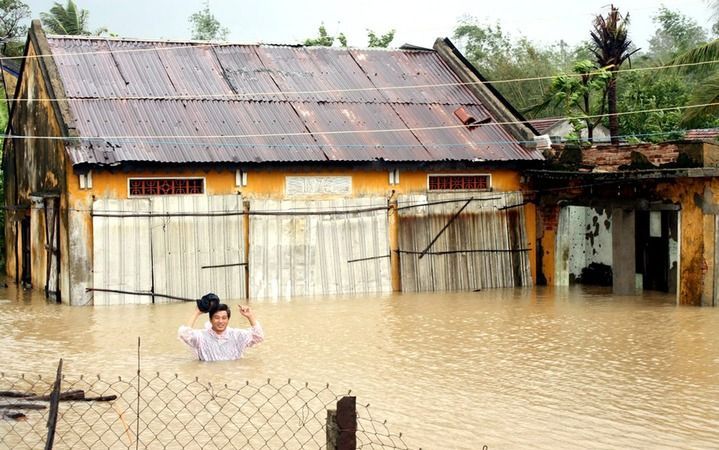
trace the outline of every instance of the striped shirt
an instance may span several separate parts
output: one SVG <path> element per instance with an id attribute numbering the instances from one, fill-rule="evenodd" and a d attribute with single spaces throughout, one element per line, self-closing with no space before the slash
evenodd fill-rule
<path id="1" fill-rule="evenodd" d="M 204 329 L 194 329 L 185 325 L 180 326 L 178 330 L 178 338 L 188 345 L 193 351 L 196 357 L 202 361 L 213 361 L 232 360 L 242 358 L 245 348 L 250 347 L 263 341 L 264 335 L 261 325 L 257 322 L 253 327 L 244 329 L 232 328 L 228 327 L 222 334 L 217 334 L 211 327 L 210 322 L 207 322 Z"/>

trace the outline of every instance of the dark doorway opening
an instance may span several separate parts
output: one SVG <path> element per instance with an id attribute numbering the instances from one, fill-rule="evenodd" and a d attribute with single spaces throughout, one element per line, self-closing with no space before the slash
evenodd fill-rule
<path id="1" fill-rule="evenodd" d="M 676 258 L 672 253 L 672 248 L 676 248 L 678 224 L 678 213 L 674 211 L 636 211 L 635 222 L 635 244 L 636 272 L 642 275 L 642 286 L 644 290 L 651 290 L 665 292 L 676 292 Z"/>

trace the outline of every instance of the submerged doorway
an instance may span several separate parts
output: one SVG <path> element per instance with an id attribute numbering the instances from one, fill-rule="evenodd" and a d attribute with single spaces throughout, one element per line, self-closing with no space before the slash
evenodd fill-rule
<path id="1" fill-rule="evenodd" d="M 630 210 L 580 206 L 564 206 L 560 211 L 556 253 L 557 257 L 555 278 L 558 285 L 581 284 L 616 286 L 614 278 L 620 274 L 624 279 L 631 277 L 633 286 L 637 291 L 650 290 L 672 293 L 677 293 L 679 242 L 678 238 L 679 220 L 679 210 L 668 208 L 653 210 Z M 616 239 L 621 239 L 622 245 L 631 245 L 635 251 L 625 249 L 634 256 L 634 261 L 615 260 L 623 255 L 616 255 Z M 612 215 L 620 212 L 622 217 L 617 230 Z M 633 277 L 624 271 L 628 269 L 633 271 Z"/>
<path id="2" fill-rule="evenodd" d="M 641 275 L 641 287 L 645 290 L 649 290 L 674 293 L 678 287 L 676 282 L 678 259 L 678 211 L 636 211 L 635 222 L 635 238 L 636 272 Z"/>

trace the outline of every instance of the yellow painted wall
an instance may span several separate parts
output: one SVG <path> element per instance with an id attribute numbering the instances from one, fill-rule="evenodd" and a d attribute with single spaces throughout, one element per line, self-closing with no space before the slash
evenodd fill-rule
<path id="1" fill-rule="evenodd" d="M 541 257 L 542 261 L 543 274 L 547 285 L 551 286 L 555 285 L 555 274 L 556 242 L 556 230 L 552 230 L 544 229 L 541 237 L 542 253 Z"/>
<path id="2" fill-rule="evenodd" d="M 520 176 L 518 172 L 510 170 L 477 170 L 473 172 L 465 170 L 446 171 L 400 171 L 400 184 L 390 185 L 388 170 L 359 170 L 343 169 L 308 171 L 273 170 L 248 170 L 247 185 L 243 187 L 235 186 L 235 171 L 228 169 L 220 171 L 214 170 L 189 170 L 170 172 L 166 170 L 127 172 L 94 169 L 92 173 L 92 189 L 80 189 L 77 173 L 68 179 L 69 204 L 76 209 L 90 209 L 93 198 L 111 198 L 124 199 L 128 198 L 128 178 L 149 177 L 205 177 L 205 189 L 207 195 L 222 195 L 240 193 L 247 199 L 285 199 L 285 177 L 289 175 L 298 176 L 352 176 L 352 197 L 375 196 L 391 197 L 393 190 L 395 195 L 427 192 L 428 174 L 490 174 L 493 191 L 517 191 L 521 189 Z M 536 280 L 536 259 L 534 246 L 536 241 L 536 212 L 532 204 L 525 207 L 526 218 L 527 244 L 530 249 L 529 258 L 532 276 Z M 91 215 L 87 214 L 86 221 L 91 224 Z M 89 235 L 87 243 L 91 245 L 92 239 Z"/>
<path id="3" fill-rule="evenodd" d="M 715 205 L 719 204 L 719 181 L 715 179 L 708 180 L 700 179 L 687 179 L 659 185 L 658 191 L 669 199 L 681 204 L 680 247 L 680 269 L 679 302 L 683 304 L 701 305 L 703 296 L 711 295 L 707 290 L 713 287 L 712 279 L 714 268 L 713 248 L 715 244 L 714 214 L 703 214 L 702 202 L 708 207 L 712 207 L 711 202 Z"/>
<path id="4" fill-rule="evenodd" d="M 352 196 L 389 196 L 394 189 L 396 194 L 404 194 L 426 192 L 428 174 L 472 173 L 467 171 L 408 172 L 400 171 L 400 184 L 390 186 L 388 171 L 332 170 L 292 172 L 288 171 L 248 171 L 247 186 L 235 187 L 235 172 L 229 170 L 221 171 L 187 170 L 175 172 L 159 171 L 115 172 L 100 170 L 94 170 L 92 174 L 93 186 L 92 190 L 80 190 L 77 174 L 69 183 L 70 192 L 73 198 L 88 198 L 93 195 L 97 198 L 128 198 L 128 179 L 142 177 L 202 177 L 206 179 L 206 195 L 222 195 L 240 192 L 247 198 L 262 198 L 279 199 L 284 198 L 285 176 L 352 176 Z M 514 171 L 505 170 L 492 172 L 479 170 L 474 173 L 481 174 L 491 174 L 493 190 L 498 191 L 515 191 L 520 189 L 519 174 Z"/>
<path id="5" fill-rule="evenodd" d="M 530 269 L 532 279 L 536 283 L 537 279 L 536 254 L 535 244 L 537 241 L 537 213 L 535 205 L 530 203 L 525 205 L 525 217 L 528 249 L 530 249 L 529 253 Z"/>

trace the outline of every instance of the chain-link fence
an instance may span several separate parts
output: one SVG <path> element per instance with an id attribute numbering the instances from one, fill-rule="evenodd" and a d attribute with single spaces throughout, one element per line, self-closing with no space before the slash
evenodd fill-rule
<path id="1" fill-rule="evenodd" d="M 54 428 L 54 448 L 91 449 L 180 449 L 191 448 L 214 449 L 240 448 L 257 449 L 277 449 L 334 448 L 334 433 L 346 431 L 337 425 L 334 411 L 343 395 L 338 395 L 327 385 L 316 387 L 288 380 L 280 383 L 272 380 L 257 384 L 248 382 L 235 386 L 182 379 L 176 375 L 143 374 L 131 378 L 61 377 L 57 422 L 53 418 L 51 396 L 55 379 L 34 375 L 0 373 L 0 448 L 23 449 L 48 448 L 48 430 Z M 372 417 L 368 406 L 356 406 L 356 448 L 406 449 L 401 433 L 391 433 L 385 423 Z"/>

